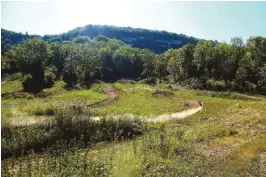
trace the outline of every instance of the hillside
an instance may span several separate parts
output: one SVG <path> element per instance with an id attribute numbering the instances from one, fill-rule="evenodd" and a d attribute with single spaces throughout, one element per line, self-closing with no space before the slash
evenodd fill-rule
<path id="1" fill-rule="evenodd" d="M 160 31 L 144 29 L 127 27 L 119 27 L 111 26 L 103 25 L 105 26 L 97 25 L 88 25 L 83 27 L 79 27 L 62 34 L 54 35 L 47 35 L 43 36 L 43 39 L 48 42 L 61 42 L 65 40 L 70 40 L 78 36 L 89 36 L 91 39 L 98 35 L 103 35 L 110 38 L 115 38 L 120 40 L 126 43 L 138 48 L 145 48 L 150 50 L 156 53 L 162 53 L 166 51 L 171 48 L 179 48 L 189 43 L 194 44 L 198 43 L 199 39 L 181 34 L 171 33 L 164 31 Z M 31 35 L 19 33 L 14 32 L 3 29 L 1 29 L 2 46 L 11 45 L 19 43 L 26 39 L 32 38 L 37 36 L 35 35 Z"/>
<path id="2" fill-rule="evenodd" d="M 261 177 L 266 175 L 266 113 L 265 108 L 266 102 L 264 97 L 251 97 L 247 95 L 231 92 L 232 93 L 186 90 L 181 87 L 170 89 L 164 89 L 167 85 L 153 86 L 133 81 L 123 80 L 113 83 L 98 83 L 87 89 L 80 89 L 66 90 L 64 81 L 58 81 L 53 87 L 44 90 L 44 97 L 28 93 L 22 92 L 21 79 L 12 80 L 8 77 L 2 85 L 2 92 L 9 92 L 9 96 L 2 97 L 2 134 L 1 138 L 2 146 L 1 176 L 95 176 L 106 176 L 111 177 L 126 176 L 130 177 L 141 176 L 170 176 L 238 177 L 247 176 Z M 204 104 L 200 111 L 192 115 L 173 119 L 181 111 L 192 111 L 192 107 L 184 106 L 183 102 L 192 103 L 200 99 Z M 110 92 L 111 88 L 118 98 L 106 104 L 97 104 L 111 97 Z M 156 122 L 149 121 L 164 117 L 168 121 Z"/>
<path id="3" fill-rule="evenodd" d="M 28 39 L 34 38 L 35 37 L 39 37 L 36 35 L 31 35 L 20 33 L 15 32 L 7 30 L 1 28 L 1 44 L 2 50 L 1 48 L 2 52 L 1 50 L 2 53 L 9 50 L 11 47 L 11 45 L 17 44 L 22 42 Z"/>

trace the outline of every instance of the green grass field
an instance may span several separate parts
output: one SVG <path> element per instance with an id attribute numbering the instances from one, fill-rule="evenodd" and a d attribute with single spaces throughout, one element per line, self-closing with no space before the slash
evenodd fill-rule
<path id="1" fill-rule="evenodd" d="M 157 97 L 151 95 L 155 92 L 155 88 L 144 84 L 132 84 L 128 85 L 128 84 L 115 83 L 114 85 L 120 90 L 119 97 L 119 101 L 113 103 L 105 106 L 96 108 L 91 111 L 95 115 L 117 115 L 126 114 L 143 115 L 147 116 L 158 115 L 166 113 L 178 112 L 185 109 L 184 105 L 181 100 L 176 100 L 172 98 L 164 97 L 165 96 Z"/>
<path id="2" fill-rule="evenodd" d="M 156 115 L 181 111 L 185 108 L 180 100 L 191 99 L 196 99 L 204 102 L 204 108 L 199 112 L 186 118 L 162 123 L 146 123 L 141 125 L 134 122 L 118 123 L 100 123 L 95 126 L 95 135 L 116 134 L 111 140 L 89 140 L 89 145 L 84 145 L 84 127 L 70 124 L 65 124 L 82 135 L 73 144 L 61 141 L 46 149 L 44 154 L 33 152 L 29 155 L 16 158 L 10 157 L 2 161 L 2 175 L 11 176 L 44 176 L 153 176 L 191 176 L 225 177 L 266 176 L 266 98 L 255 99 L 251 97 L 230 95 L 219 92 L 215 93 L 209 93 L 194 91 L 173 91 L 176 99 L 162 96 L 154 97 L 155 88 L 144 84 L 126 84 L 118 82 L 113 85 L 119 90 L 119 100 L 103 106 L 92 109 L 92 115 L 115 115 L 128 113 L 138 115 Z M 63 103 L 85 102 L 86 104 L 105 99 L 108 95 L 102 92 L 102 84 L 97 85 L 89 90 L 76 90 L 60 93 L 54 90 L 62 89 L 59 83 L 55 88 L 49 90 L 53 93 L 58 93 L 47 98 L 19 99 L 2 99 L 2 118 L 13 119 L 17 117 L 26 118 L 33 115 L 39 107 L 46 108 L 52 105 L 59 107 Z M 38 137 L 27 135 L 32 139 L 29 141 L 23 140 L 23 142 L 31 143 L 40 139 L 52 142 L 51 136 L 44 136 L 40 131 L 49 131 L 44 128 L 37 127 L 33 130 Z M 133 137 L 127 138 L 127 134 L 120 136 L 123 130 L 133 131 L 136 127 L 141 130 L 141 135 L 135 133 Z M 65 133 L 69 132 L 68 128 L 60 130 Z M 2 138 L 2 144 L 8 141 Z M 59 136 L 55 133 L 49 133 L 54 136 Z M 112 131 L 105 128 L 113 127 Z M 19 130 L 13 132 L 20 132 Z"/>
<path id="3" fill-rule="evenodd" d="M 66 91 L 63 87 L 65 83 L 57 82 L 54 87 L 49 89 L 45 89 L 44 92 L 52 94 L 44 98 L 34 98 L 36 97 L 28 98 L 14 98 L 2 99 L 2 111 L 1 109 L 2 120 L 6 121 L 14 119 L 19 120 L 27 119 L 29 117 L 33 117 L 37 118 L 40 116 L 52 116 L 54 111 L 60 107 L 64 105 L 73 104 L 82 104 L 87 105 L 107 98 L 107 94 L 95 92 L 91 90 L 78 90 Z M 2 91 L 9 89 L 6 87 L 10 87 L 10 85 L 7 81 L 2 87 Z"/>

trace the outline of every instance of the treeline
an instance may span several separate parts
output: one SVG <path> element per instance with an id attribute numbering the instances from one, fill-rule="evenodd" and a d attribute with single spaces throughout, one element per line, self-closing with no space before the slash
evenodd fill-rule
<path id="1" fill-rule="evenodd" d="M 148 49 L 156 53 L 162 53 L 171 48 L 178 48 L 183 46 L 188 43 L 195 44 L 200 40 L 198 39 L 181 34 L 170 33 L 165 31 L 150 30 L 137 28 L 125 27 L 119 27 L 103 25 L 86 25 L 88 26 L 80 27 L 76 28 L 65 33 L 60 34 L 56 35 L 46 35 L 41 38 L 49 43 L 54 42 L 60 42 L 73 39 L 79 36 L 86 36 L 92 39 L 98 35 L 103 35 L 110 38 L 115 38 L 120 40 L 127 44 L 137 48 Z M 2 48 L 7 48 L 5 47 L 22 42 L 23 39 L 29 39 L 35 37 L 31 35 L 19 33 L 14 32 L 1 29 L 2 37 L 1 36 L 2 42 Z"/>
<path id="2" fill-rule="evenodd" d="M 97 35 L 92 41 L 90 38 L 80 36 L 69 41 L 64 41 L 61 43 L 48 43 L 39 38 L 30 39 L 13 47 L 2 56 L 2 74 L 20 72 L 24 74 L 23 86 L 25 91 L 39 91 L 47 87 L 51 87 L 55 80 L 63 79 L 70 88 L 78 84 L 82 84 L 88 86 L 96 80 L 113 81 L 123 78 L 134 79 L 143 79 L 148 83 L 155 83 L 157 79 L 169 83 L 175 83 L 182 84 L 191 88 L 199 89 L 220 90 L 233 90 L 243 92 L 266 94 L 266 38 L 260 37 L 252 37 L 244 44 L 241 38 L 233 38 L 231 44 L 221 43 L 217 44 L 212 41 L 200 41 L 197 45 L 189 44 L 177 49 L 170 49 L 162 54 L 156 54 L 146 49 L 134 48 L 116 39 L 111 39 L 101 35 Z"/>
<path id="3" fill-rule="evenodd" d="M 12 45 L 14 45 L 22 42 L 28 39 L 31 39 L 35 37 L 39 37 L 36 35 L 29 35 L 27 32 L 26 34 L 13 32 L 14 31 L 10 31 L 3 29 L 1 29 L 1 52 L 2 54 L 6 52 L 11 49 Z"/>

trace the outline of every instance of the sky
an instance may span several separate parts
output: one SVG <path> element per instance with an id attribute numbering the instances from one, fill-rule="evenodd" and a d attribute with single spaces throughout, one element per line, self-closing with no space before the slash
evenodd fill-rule
<path id="1" fill-rule="evenodd" d="M 44 35 L 45 34 L 56 34 L 66 32 L 75 28 L 91 24 L 95 24 L 121 26 L 126 26 L 158 30 L 163 30 L 171 32 L 179 33 L 203 39 L 218 40 L 220 43 L 224 41 L 229 42 L 232 37 L 241 37 L 245 40 L 251 36 L 266 36 L 266 2 L 187 2 L 165 1 L 137 0 L 60 0 L 32 1 L 25 2 L 19 1 L 1 1 L 1 27 L 5 29 L 24 33 Z"/>

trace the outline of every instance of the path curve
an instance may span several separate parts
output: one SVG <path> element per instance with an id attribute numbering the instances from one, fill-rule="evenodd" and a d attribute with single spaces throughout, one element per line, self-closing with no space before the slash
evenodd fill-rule
<path id="1" fill-rule="evenodd" d="M 182 119 L 194 114 L 198 112 L 203 109 L 203 105 L 201 106 L 197 106 L 199 107 L 192 108 L 179 112 L 167 114 L 163 114 L 156 116 L 151 117 L 145 116 L 138 116 L 131 114 L 118 115 L 110 116 L 99 116 L 91 117 L 92 120 L 97 121 L 98 121 L 104 118 L 105 117 L 110 118 L 117 119 L 125 117 L 128 117 L 129 119 L 133 119 L 137 117 L 145 122 L 160 122 L 169 121 L 175 119 Z"/>
<path id="2" fill-rule="evenodd" d="M 104 99 L 105 100 L 100 101 L 87 105 L 87 107 L 93 108 L 98 106 L 102 106 L 118 100 L 119 99 L 119 95 L 117 93 L 117 89 L 112 86 L 108 85 L 105 90 L 105 91 L 108 95 L 108 98 Z"/>
<path id="3" fill-rule="evenodd" d="M 200 106 L 196 108 L 193 108 L 179 112 L 175 113 L 167 114 L 160 115 L 156 117 L 146 119 L 147 122 L 154 122 L 167 121 L 175 119 L 181 119 L 186 118 L 186 117 L 194 114 L 201 110 L 202 110 L 203 106 Z"/>
<path id="4" fill-rule="evenodd" d="M 193 102 L 197 103 L 198 106 L 179 112 L 167 114 L 164 114 L 156 116 L 149 117 L 147 116 L 139 116 L 131 114 L 116 115 L 110 116 L 94 116 L 90 117 L 91 120 L 98 121 L 104 118 L 104 117 L 109 118 L 117 119 L 125 117 L 128 117 L 129 119 L 133 119 L 137 117 L 145 122 L 158 122 L 167 121 L 175 119 L 182 119 L 194 114 L 203 109 L 203 103 L 202 101 L 200 106 L 198 102 L 194 101 Z M 103 100 L 86 106 L 86 107 L 91 108 L 97 107 L 98 106 L 102 106 L 118 100 L 119 98 L 118 92 L 117 89 L 110 85 L 108 85 L 105 90 L 109 97 Z M 46 118 L 41 118 L 35 119 L 37 118 L 31 118 L 26 120 L 18 121 L 11 121 L 10 124 L 14 126 L 19 126 L 37 124 L 43 124 L 48 123 L 52 121 L 50 118 L 44 117 Z"/>
<path id="5" fill-rule="evenodd" d="M 127 114 L 110 116 L 94 116 L 90 117 L 90 119 L 95 121 L 99 121 L 105 117 L 107 118 L 118 119 L 126 117 L 129 119 L 135 119 L 136 117 L 144 121 L 145 122 L 161 122 L 168 121 L 176 119 L 182 119 L 194 114 L 198 112 L 203 109 L 203 103 L 202 106 L 197 106 L 199 107 L 192 108 L 179 112 L 167 114 L 164 114 L 156 116 L 151 117 L 145 116 L 139 116 L 131 114 Z M 20 121 L 11 121 L 10 124 L 14 126 L 32 125 L 35 124 L 43 124 L 48 123 L 53 120 L 45 118 L 44 119 L 40 118 L 36 119 L 37 118 L 31 118 L 33 119 L 29 119 Z"/>

